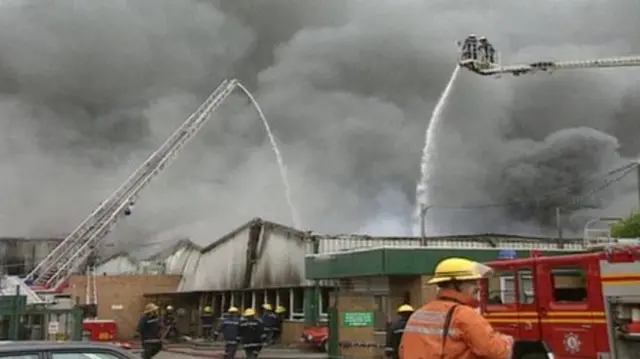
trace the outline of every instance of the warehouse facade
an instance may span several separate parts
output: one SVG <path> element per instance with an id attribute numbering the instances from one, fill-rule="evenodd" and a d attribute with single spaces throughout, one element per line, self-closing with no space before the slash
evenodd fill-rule
<path id="1" fill-rule="evenodd" d="M 138 281 L 155 276 L 166 276 L 166 280 L 155 280 L 157 287 L 147 283 L 144 293 L 140 293 L 141 286 L 132 285 L 140 299 L 128 313 L 140 313 L 145 302 L 154 301 L 163 307 L 170 305 L 181 310 L 182 314 L 178 319 L 179 331 L 197 338 L 202 332 L 199 319 L 204 307 L 211 306 L 216 316 L 221 317 L 231 305 L 241 308 L 258 307 L 264 303 L 284 306 L 288 310 L 283 330 L 283 342 L 296 342 L 307 325 L 325 325 L 332 310 L 344 310 L 348 307 L 373 309 L 375 320 L 371 327 L 356 329 L 367 335 L 367 343 L 380 340 L 382 331 L 398 304 L 406 302 L 416 305 L 429 299 L 434 293 L 424 284 L 438 261 L 444 256 L 459 255 L 482 261 L 491 261 L 497 259 L 501 250 L 514 249 L 517 256 L 527 256 L 530 249 L 544 249 L 551 253 L 562 253 L 578 250 L 582 240 L 555 240 L 494 235 L 445 237 L 424 239 L 417 237 L 374 237 L 363 235 L 327 235 L 302 231 L 283 225 L 255 218 L 206 246 L 199 246 L 187 240 L 181 240 L 143 259 L 136 259 L 125 253 L 107 258 L 96 268 L 106 282 L 111 277 L 118 276 L 122 281 L 127 275 Z M 76 281 L 76 290 L 82 293 L 81 282 Z M 125 318 L 122 322 L 130 322 L 136 318 Z M 105 316 L 119 315 L 112 311 Z M 117 303 L 115 299 L 104 303 Z"/>

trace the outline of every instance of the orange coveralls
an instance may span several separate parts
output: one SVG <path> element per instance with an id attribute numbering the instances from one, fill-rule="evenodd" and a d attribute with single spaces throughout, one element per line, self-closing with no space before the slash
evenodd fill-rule
<path id="1" fill-rule="evenodd" d="M 512 351 L 513 338 L 496 332 L 485 318 L 476 311 L 477 302 L 468 295 L 456 291 L 441 289 L 435 300 L 428 303 L 418 310 L 410 317 L 401 340 L 399 352 L 401 359 L 510 359 Z M 444 339 L 445 326 L 447 319 L 447 314 L 454 305 L 457 305 L 449 319 L 448 335 Z"/>

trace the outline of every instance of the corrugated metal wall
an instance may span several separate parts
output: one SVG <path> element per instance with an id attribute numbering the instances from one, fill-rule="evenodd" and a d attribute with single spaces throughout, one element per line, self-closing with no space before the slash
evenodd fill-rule
<path id="1" fill-rule="evenodd" d="M 179 291 L 206 291 L 297 286 L 305 284 L 304 275 L 304 259 L 306 250 L 303 232 L 269 222 L 254 220 L 204 250 L 199 259 L 192 273 L 184 276 L 179 287 Z"/>

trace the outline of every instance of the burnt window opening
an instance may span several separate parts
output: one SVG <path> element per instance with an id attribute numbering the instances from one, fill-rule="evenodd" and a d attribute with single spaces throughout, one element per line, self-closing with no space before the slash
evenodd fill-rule
<path id="1" fill-rule="evenodd" d="M 15 257 L 9 257 L 5 259 L 4 270 L 7 275 L 14 276 L 19 276 L 26 275 L 26 269 L 25 260 L 21 258 Z"/>
<path id="2" fill-rule="evenodd" d="M 222 307 L 222 294 L 220 293 L 212 293 L 212 299 L 210 304 L 211 306 L 212 311 L 212 315 L 215 317 L 219 317 L 223 314 Z"/>
<path id="3" fill-rule="evenodd" d="M 277 297 L 277 301 L 276 305 L 279 305 L 284 307 L 287 311 L 287 316 L 290 320 L 291 318 L 292 313 L 291 300 L 291 293 L 290 289 L 279 289 L 277 292 L 278 296 Z"/>
<path id="4" fill-rule="evenodd" d="M 251 291 L 246 291 L 242 293 L 242 304 L 241 304 L 243 309 L 254 308 L 255 306 L 253 302 L 253 296 Z"/>
<path id="5" fill-rule="evenodd" d="M 294 288 L 291 290 L 292 296 L 291 311 L 292 319 L 304 319 L 304 288 Z"/>
<path id="6" fill-rule="evenodd" d="M 263 290 L 259 290 L 254 293 L 254 295 L 255 307 L 261 309 L 263 304 L 267 304 L 265 293 Z M 267 303 L 269 304 L 274 305 L 274 303 Z"/>
<path id="7" fill-rule="evenodd" d="M 221 302 L 220 305 L 220 310 L 221 314 L 225 314 L 232 305 L 233 307 L 232 296 L 231 292 L 224 292 L 222 296 Z"/>
<path id="8" fill-rule="evenodd" d="M 330 300 L 332 288 L 320 288 L 319 298 L 319 312 L 322 319 L 326 319 L 326 317 L 328 314 L 330 308 L 331 302 L 331 300 Z"/>
<path id="9" fill-rule="evenodd" d="M 275 306 L 279 305 L 277 299 L 277 290 L 267 290 L 266 293 L 266 301 L 273 306 Z"/>
<path id="10" fill-rule="evenodd" d="M 243 292 L 232 292 L 231 305 L 229 305 L 229 307 L 232 306 L 242 309 L 243 307 Z"/>

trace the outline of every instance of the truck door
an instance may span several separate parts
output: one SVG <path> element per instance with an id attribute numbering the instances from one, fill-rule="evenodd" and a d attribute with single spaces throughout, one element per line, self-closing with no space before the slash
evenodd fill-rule
<path id="1" fill-rule="evenodd" d="M 551 348 L 557 358 L 596 358 L 596 336 L 593 326 L 593 309 L 587 297 L 587 273 L 589 273 L 589 263 L 582 260 L 581 256 L 571 256 L 547 257 L 540 260 L 536 266 L 536 289 L 549 288 L 549 290 L 540 290 L 536 293 L 539 303 L 542 338 Z"/>
<path id="2" fill-rule="evenodd" d="M 534 283 L 535 274 L 532 265 L 520 268 L 516 271 L 517 277 L 516 287 L 518 298 L 519 339 L 524 340 L 536 341 L 541 339 L 541 333 L 540 318 L 538 312 L 539 302 L 536 297 L 536 289 Z"/>
<path id="3" fill-rule="evenodd" d="M 519 332 L 518 317 L 517 300 L 515 278 L 516 272 L 512 264 L 506 262 L 496 265 L 491 265 L 494 270 L 493 274 L 488 280 L 483 295 L 485 295 L 483 302 L 486 303 L 484 307 L 484 314 L 487 319 L 497 331 L 518 338 Z"/>

